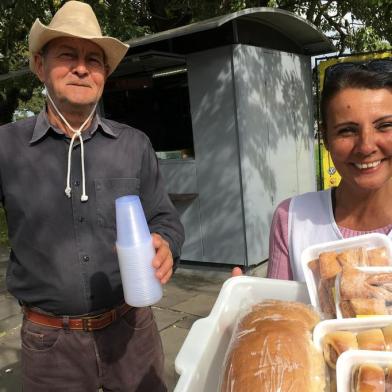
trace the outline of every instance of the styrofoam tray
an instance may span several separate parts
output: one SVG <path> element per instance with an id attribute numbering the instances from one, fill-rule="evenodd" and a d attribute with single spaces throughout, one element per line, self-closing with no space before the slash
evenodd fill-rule
<path id="1" fill-rule="evenodd" d="M 229 278 L 223 285 L 216 301 L 208 317 L 196 321 L 190 330 L 175 360 L 175 368 L 180 377 L 174 392 L 217 392 L 220 376 L 223 370 L 224 357 L 230 341 L 235 323 L 242 310 L 256 303 L 266 299 L 272 299 L 296 301 L 310 303 L 306 287 L 304 283 L 244 276 Z"/>
<path id="2" fill-rule="evenodd" d="M 313 334 L 313 341 L 317 349 L 321 352 L 323 351 L 322 347 L 322 343 L 325 335 L 331 332 L 338 331 L 348 331 L 357 332 L 369 329 L 377 328 L 381 328 L 392 324 L 392 316 L 371 316 L 373 317 L 359 318 L 334 319 L 328 320 L 324 320 L 318 323 L 314 329 Z"/>
<path id="3" fill-rule="evenodd" d="M 392 366 L 392 352 L 387 352 L 363 350 L 350 350 L 341 354 L 338 359 L 336 364 L 337 392 L 347 392 L 351 391 L 352 375 L 356 368 L 360 365 L 366 363 L 374 363 L 384 367 Z"/>
<path id="4" fill-rule="evenodd" d="M 311 303 L 316 309 L 321 310 L 317 292 L 317 283 L 311 270 L 308 265 L 309 262 L 319 257 L 320 253 L 333 251 L 340 252 L 350 248 L 359 247 L 363 247 L 368 250 L 380 247 L 385 247 L 387 252 L 388 259 L 392 262 L 392 242 L 387 235 L 377 233 L 371 233 L 354 237 L 346 239 L 318 244 L 307 248 L 301 253 L 301 262 L 304 273 L 306 283 L 309 293 Z M 392 267 L 362 267 L 361 269 L 377 268 L 377 271 L 389 271 Z"/>

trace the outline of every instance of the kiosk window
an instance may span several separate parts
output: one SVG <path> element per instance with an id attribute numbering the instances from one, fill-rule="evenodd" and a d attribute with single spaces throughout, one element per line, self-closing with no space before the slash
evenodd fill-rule
<path id="1" fill-rule="evenodd" d="M 142 76 L 136 77 L 130 75 L 109 79 L 103 95 L 103 105 L 106 118 L 127 124 L 143 131 L 149 136 L 153 146 L 159 157 L 174 158 L 188 158 L 193 157 L 193 139 L 188 86 L 186 72 L 162 77 Z"/>

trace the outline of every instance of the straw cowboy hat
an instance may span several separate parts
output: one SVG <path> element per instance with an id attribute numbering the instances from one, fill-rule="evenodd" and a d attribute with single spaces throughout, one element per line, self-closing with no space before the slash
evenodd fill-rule
<path id="1" fill-rule="evenodd" d="M 102 48 L 106 56 L 107 63 L 109 67 L 109 74 L 113 72 L 128 50 L 129 45 L 123 43 L 114 37 L 103 36 L 97 19 L 90 5 L 77 1 L 68 1 L 64 6 L 59 9 L 52 19 L 48 26 L 43 25 L 37 18 L 30 31 L 29 38 L 29 57 L 30 69 L 36 74 L 35 67 L 34 55 L 40 52 L 47 42 L 59 37 L 71 37 L 87 39 L 93 42 Z"/>

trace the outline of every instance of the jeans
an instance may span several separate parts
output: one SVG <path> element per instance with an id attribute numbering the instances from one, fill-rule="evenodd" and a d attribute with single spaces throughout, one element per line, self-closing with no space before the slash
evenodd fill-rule
<path id="1" fill-rule="evenodd" d="M 22 377 L 23 391 L 30 392 L 50 392 L 54 391 L 85 392 L 95 392 L 101 387 L 103 391 L 150 392 L 161 392 L 168 391 L 163 380 L 163 368 L 164 362 L 162 344 L 152 312 L 150 308 L 133 308 L 122 317 L 103 329 L 91 332 L 60 329 L 42 326 L 24 319 L 21 331 L 22 345 Z"/>

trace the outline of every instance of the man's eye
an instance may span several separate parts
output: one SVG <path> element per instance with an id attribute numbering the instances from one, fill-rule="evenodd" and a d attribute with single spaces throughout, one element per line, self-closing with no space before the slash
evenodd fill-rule
<path id="1" fill-rule="evenodd" d="M 103 61 L 99 58 L 95 57 L 91 57 L 89 60 L 90 63 L 95 66 L 103 66 Z"/>
<path id="2" fill-rule="evenodd" d="M 63 59 L 71 59 L 73 58 L 73 54 L 69 52 L 62 52 L 64 53 L 60 53 L 59 57 Z"/>

